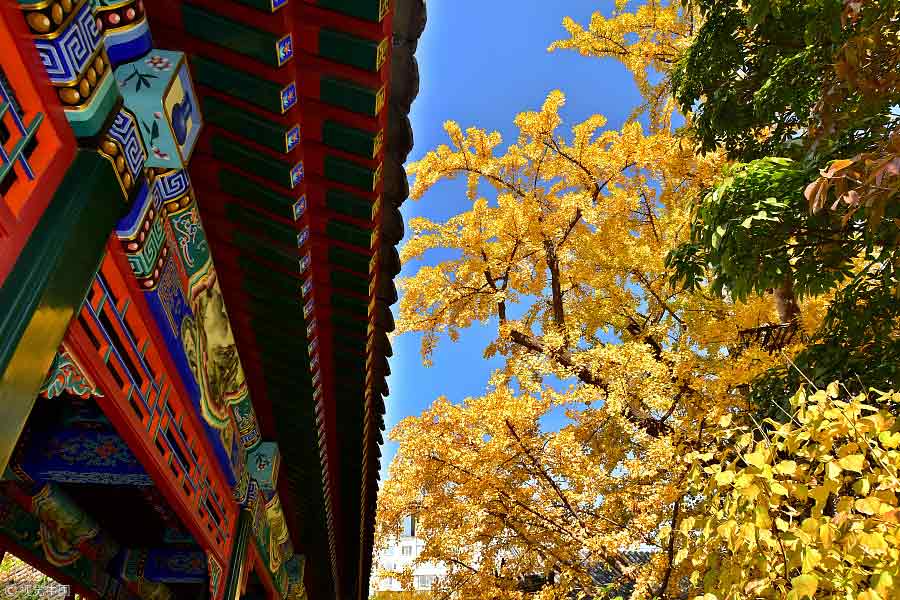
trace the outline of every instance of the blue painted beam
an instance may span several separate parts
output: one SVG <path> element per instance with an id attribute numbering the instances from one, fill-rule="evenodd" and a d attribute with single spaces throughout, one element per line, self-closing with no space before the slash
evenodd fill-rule
<path id="1" fill-rule="evenodd" d="M 13 471 L 25 475 L 33 481 L 40 482 L 144 486 L 154 485 L 152 480 L 124 441 L 94 403 L 70 401 L 64 405 L 64 410 L 54 419 L 41 419 L 29 426 L 28 435 L 22 439 L 14 457 Z"/>
<path id="2" fill-rule="evenodd" d="M 155 583 L 174 584 L 182 583 L 193 584 L 207 583 L 207 558 L 205 553 L 201 550 L 170 548 L 152 548 L 150 549 L 130 549 L 124 552 L 119 558 L 121 562 L 120 575 L 125 581 L 135 581 L 141 579 Z"/>

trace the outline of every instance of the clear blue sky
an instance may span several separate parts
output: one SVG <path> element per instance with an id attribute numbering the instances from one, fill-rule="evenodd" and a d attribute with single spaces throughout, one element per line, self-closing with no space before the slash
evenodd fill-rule
<path id="1" fill-rule="evenodd" d="M 565 129 L 597 112 L 606 115 L 610 127 L 618 128 L 641 99 L 630 75 L 617 61 L 586 58 L 573 51 L 546 52 L 550 42 L 567 36 L 560 22 L 566 14 L 585 25 L 595 10 L 608 15 L 614 3 L 610 0 L 428 0 L 428 23 L 416 53 L 421 77 L 419 95 L 413 105 L 411 117 L 416 144 L 409 159 L 414 161 L 447 140 L 442 123 L 451 118 L 464 127 L 472 126 L 501 131 L 505 143 L 515 140 L 514 116 L 521 111 L 538 109 L 549 91 L 560 88 L 568 99 L 562 113 Z M 419 351 L 421 337 L 415 333 L 394 337 L 386 421 L 388 431 L 405 416 L 421 414 L 438 396 L 445 395 L 454 403 L 484 393 L 490 372 L 500 365 L 497 361 L 485 361 L 481 355 L 496 331 L 488 325 L 465 329 L 457 343 L 444 339 L 438 347 L 432 367 L 423 367 Z M 440 183 L 419 201 L 408 200 L 401 209 L 405 220 L 419 215 L 441 221 L 469 207 L 464 180 Z M 383 458 L 383 477 L 397 446 L 386 440 Z M 423 262 L 406 264 L 400 276 L 412 275 Z"/>

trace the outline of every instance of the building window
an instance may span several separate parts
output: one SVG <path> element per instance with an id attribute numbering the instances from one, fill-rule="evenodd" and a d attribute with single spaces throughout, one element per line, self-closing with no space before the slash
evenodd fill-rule
<path id="1" fill-rule="evenodd" d="M 401 552 L 402 556 L 412 556 L 413 552 L 413 547 L 410 545 L 403 545 L 401 548 Z"/>
<path id="2" fill-rule="evenodd" d="M 437 576 L 435 575 L 415 575 L 415 585 L 416 589 L 423 590 L 430 590 L 436 582 Z"/>
<path id="3" fill-rule="evenodd" d="M 408 516 L 403 519 L 402 524 L 402 535 L 405 537 L 415 537 L 416 533 L 415 522 L 415 517 L 411 516 Z"/>

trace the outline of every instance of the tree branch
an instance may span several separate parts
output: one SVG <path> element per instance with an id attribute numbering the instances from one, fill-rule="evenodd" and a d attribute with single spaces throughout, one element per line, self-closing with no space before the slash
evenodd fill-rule
<path id="1" fill-rule="evenodd" d="M 510 433 L 515 439 L 540 474 L 543 479 L 549 483 L 568 511 L 578 522 L 583 529 L 585 525 L 581 517 L 574 509 L 571 504 L 555 481 L 538 462 L 537 460 L 525 445 L 508 418 L 505 421 L 506 426 Z"/>
<path id="2" fill-rule="evenodd" d="M 495 486 L 490 486 L 501 496 L 541 520 L 547 523 L 558 531 L 564 534 L 576 541 L 577 537 L 565 527 L 512 496 L 507 492 Z M 479 481 L 484 481 L 483 478 L 473 473 L 469 470 L 433 455 L 428 459 L 455 469 Z"/>
<path id="3" fill-rule="evenodd" d="M 488 285 L 497 293 L 498 290 L 495 279 L 491 274 L 489 268 L 486 266 L 485 270 L 483 272 Z M 506 307 L 505 300 L 498 301 L 498 315 L 500 322 L 506 322 Z M 482 248 L 481 254 L 486 264 L 487 265 L 488 259 L 486 253 Z M 508 268 L 506 277 L 508 278 Z M 505 289 L 506 282 L 504 282 L 504 287 Z"/>
<path id="4" fill-rule="evenodd" d="M 561 330 L 565 328 L 565 318 L 561 285 L 561 277 L 556 246 L 549 239 L 545 239 L 543 243 L 545 257 L 551 277 L 551 298 L 553 313 L 554 324 Z"/>
<path id="5" fill-rule="evenodd" d="M 552 351 L 544 346 L 542 342 L 534 336 L 514 329 L 510 333 L 510 339 L 518 345 L 532 352 L 543 355 L 552 359 L 565 368 L 572 370 L 577 378 L 584 383 L 600 388 L 604 393 L 608 393 L 608 383 L 600 377 L 593 373 L 591 369 L 584 365 L 576 364 L 570 352 L 564 349 Z M 671 429 L 666 423 L 640 415 L 631 407 L 627 407 L 625 416 L 628 420 L 645 431 L 649 436 L 657 438 L 670 433 Z"/>
<path id="6" fill-rule="evenodd" d="M 569 236 L 574 229 L 577 224 L 580 220 L 582 216 L 582 211 L 580 207 L 578 209 L 577 207 L 574 215 L 556 248 L 561 247 L 566 241 Z"/>
<path id="7" fill-rule="evenodd" d="M 662 597 L 668 587 L 673 567 L 674 555 L 674 546 L 681 501 L 681 497 L 674 502 L 669 541 L 667 551 L 668 562 L 665 573 L 658 589 L 653 595 L 655 597 Z"/>
<path id="8" fill-rule="evenodd" d="M 642 273 L 635 269 L 636 270 L 632 270 L 632 274 L 639 278 L 649 291 L 660 304 L 680 325 L 684 326 L 684 321 L 668 306 L 667 302 L 660 297 L 653 289 L 651 284 Z"/>
<path id="9" fill-rule="evenodd" d="M 647 216 L 653 232 L 656 242 L 659 243 L 660 239 L 656 226 L 652 207 L 651 207 L 648 199 L 645 193 L 642 189 L 640 193 L 647 211 Z"/>

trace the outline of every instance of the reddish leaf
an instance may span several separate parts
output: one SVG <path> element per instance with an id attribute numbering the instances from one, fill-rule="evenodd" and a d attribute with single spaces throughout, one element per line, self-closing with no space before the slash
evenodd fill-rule
<path id="1" fill-rule="evenodd" d="M 849 166 L 854 164 L 855 160 L 853 159 L 839 159 L 832 162 L 828 169 L 821 174 L 825 177 L 829 178 L 833 177 L 839 171 Z"/>
<path id="2" fill-rule="evenodd" d="M 823 203 L 822 200 L 823 192 L 827 189 L 828 185 L 825 179 L 819 179 L 815 180 L 806 186 L 804 193 L 804 196 L 808 202 L 812 213 L 817 213 L 821 208 Z"/>

